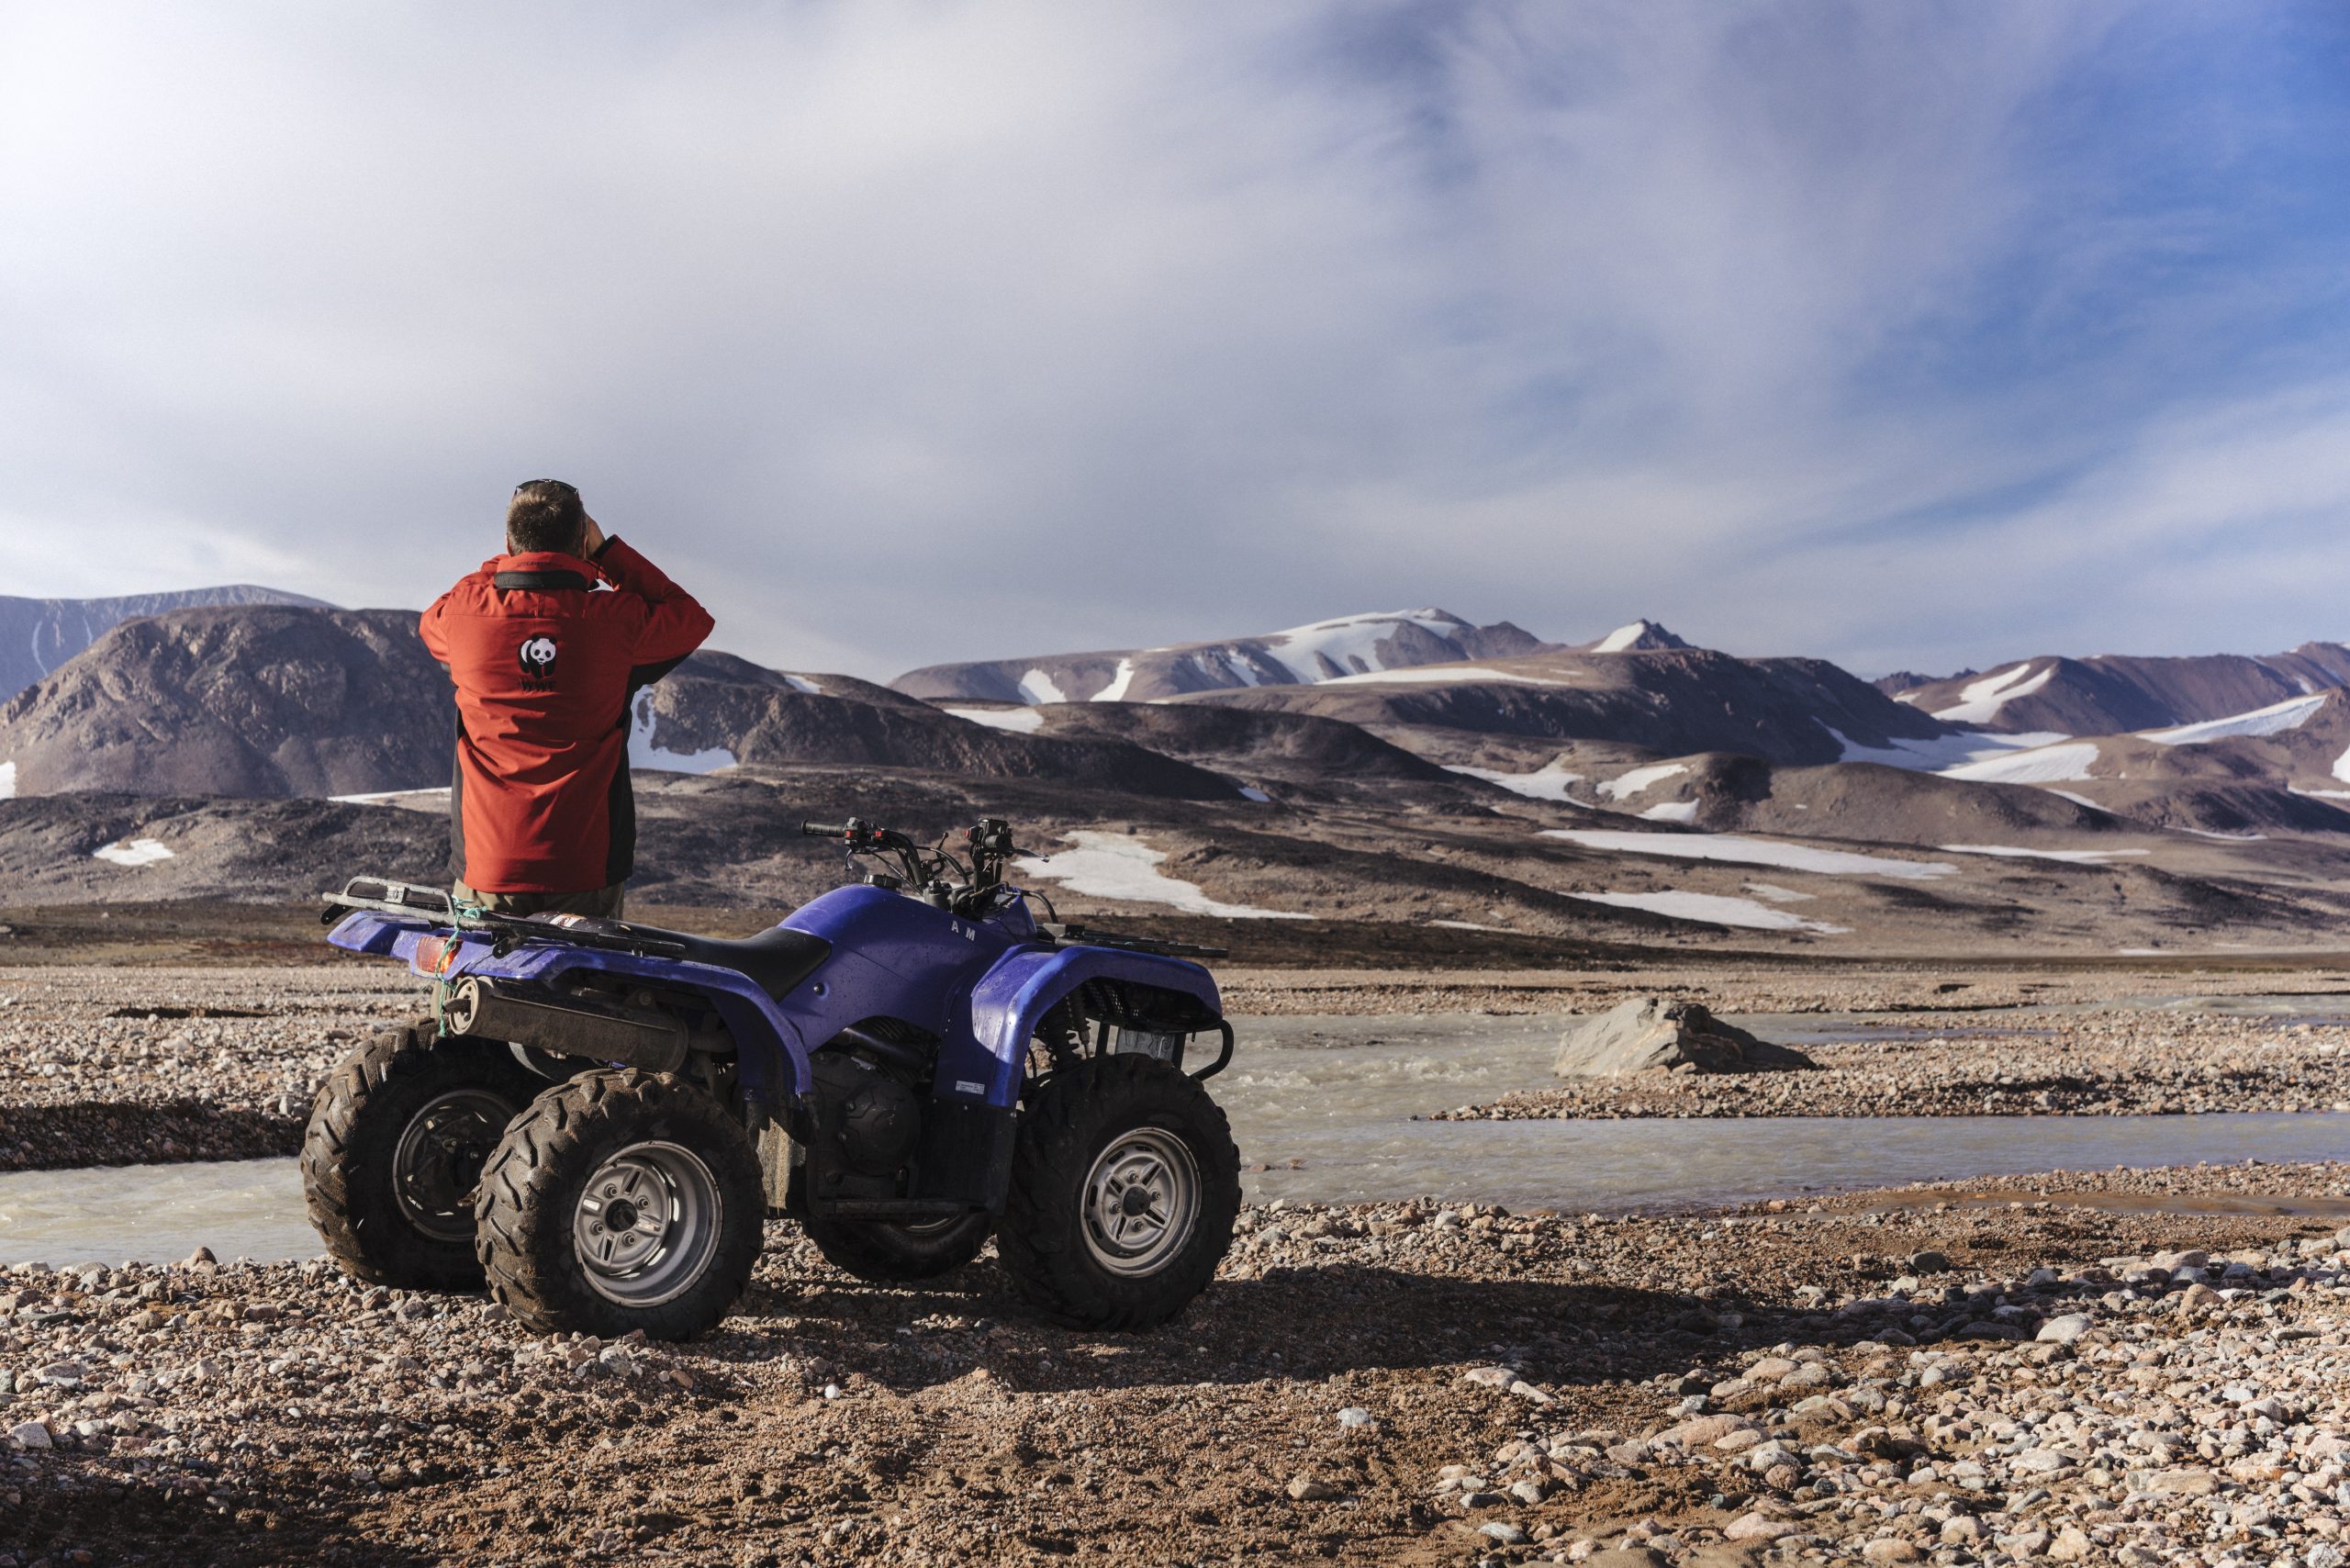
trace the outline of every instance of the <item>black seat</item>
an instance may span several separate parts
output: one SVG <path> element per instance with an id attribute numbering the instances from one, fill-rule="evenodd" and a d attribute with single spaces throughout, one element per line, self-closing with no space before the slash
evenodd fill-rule
<path id="1" fill-rule="evenodd" d="M 778 1002 L 824 962 L 832 951 L 831 944 L 821 937 L 778 925 L 746 939 L 722 939 L 625 922 L 564 916 L 553 921 L 570 928 L 676 944 L 688 960 L 734 970 L 748 977 Z"/>
<path id="2" fill-rule="evenodd" d="M 643 927 L 633 928 L 681 944 L 688 960 L 734 970 L 749 977 L 778 1002 L 826 960 L 833 946 L 823 938 L 778 925 L 745 939 L 722 939 Z"/>

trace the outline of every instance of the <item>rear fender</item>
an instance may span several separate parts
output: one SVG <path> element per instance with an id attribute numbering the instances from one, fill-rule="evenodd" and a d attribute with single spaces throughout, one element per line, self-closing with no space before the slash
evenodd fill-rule
<path id="1" fill-rule="evenodd" d="M 492 936 L 474 930 L 457 934 L 423 921 L 362 911 L 339 923 L 329 941 L 346 951 L 399 958 L 423 977 L 450 980 L 467 974 L 550 988 L 575 971 L 640 979 L 666 988 L 697 992 L 708 998 L 736 1044 L 739 1077 L 746 1092 L 777 1103 L 804 1094 L 811 1083 L 807 1046 L 770 997 L 748 977 L 728 969 L 682 960 L 554 943 L 529 943 L 499 955 Z"/>
<path id="2" fill-rule="evenodd" d="M 942 1050 L 934 1092 L 941 1099 L 984 1103 L 1007 1109 L 1016 1103 L 1024 1076 L 1029 1043 L 1046 1014 L 1080 986 L 1095 980 L 1149 987 L 1191 1000 L 1207 1020 L 1221 1019 L 1220 997 L 1212 975 L 1202 966 L 1182 959 L 1128 951 L 1080 946 L 1046 950 L 1026 949 L 1008 954 L 980 979 L 970 996 L 971 1032 L 967 1041 L 950 1037 Z"/>

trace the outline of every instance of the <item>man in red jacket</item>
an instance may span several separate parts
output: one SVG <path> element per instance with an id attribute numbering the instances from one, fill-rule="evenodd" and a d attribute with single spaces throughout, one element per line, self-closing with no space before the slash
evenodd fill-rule
<path id="1" fill-rule="evenodd" d="M 424 611 L 420 630 L 428 649 L 449 670 L 456 689 L 457 730 L 451 823 L 460 900 L 510 913 L 556 912 L 619 917 L 632 861 L 635 819 L 626 752 L 633 692 L 662 678 L 703 643 L 714 623 L 700 605 L 620 538 L 605 536 L 568 483 L 538 479 L 517 487 L 508 510 L 506 554 L 487 562 Z"/>

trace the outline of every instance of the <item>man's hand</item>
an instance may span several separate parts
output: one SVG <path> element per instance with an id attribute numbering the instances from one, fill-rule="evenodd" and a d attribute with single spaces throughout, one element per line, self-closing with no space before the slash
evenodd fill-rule
<path id="1" fill-rule="evenodd" d="M 606 536 L 594 518 L 583 512 L 584 521 L 582 538 L 582 554 L 591 559 L 606 542 Z"/>

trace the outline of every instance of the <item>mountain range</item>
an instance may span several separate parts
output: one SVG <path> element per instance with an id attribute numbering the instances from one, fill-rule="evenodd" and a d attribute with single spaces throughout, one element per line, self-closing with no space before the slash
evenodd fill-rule
<path id="1" fill-rule="evenodd" d="M 12 695 L 58 668 L 113 627 L 129 620 L 187 609 L 237 605 L 284 604 L 327 608 L 321 601 L 265 587 L 234 585 L 224 587 L 122 597 L 90 599 L 39 599 L 0 596 L 0 700 Z"/>

